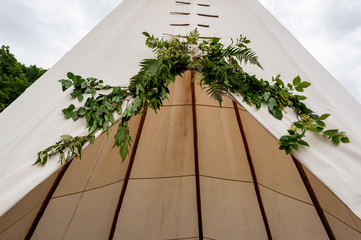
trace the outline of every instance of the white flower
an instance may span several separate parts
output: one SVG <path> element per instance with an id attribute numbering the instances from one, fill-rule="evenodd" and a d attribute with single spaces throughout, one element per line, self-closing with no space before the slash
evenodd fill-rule
<path id="1" fill-rule="evenodd" d="M 204 55 L 203 53 L 198 47 L 198 45 L 192 44 L 187 44 L 187 51 L 190 55 L 191 57 L 191 61 L 194 61 L 192 60 L 200 58 Z"/>

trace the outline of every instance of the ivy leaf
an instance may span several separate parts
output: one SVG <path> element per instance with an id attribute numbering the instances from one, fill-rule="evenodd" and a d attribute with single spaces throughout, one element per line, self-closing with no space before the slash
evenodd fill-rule
<path id="1" fill-rule="evenodd" d="M 60 82 L 62 85 L 62 91 L 64 91 L 71 87 L 72 86 L 72 82 L 69 80 L 62 79 L 57 82 Z"/>
<path id="2" fill-rule="evenodd" d="M 63 109 L 62 112 L 63 112 L 66 119 L 67 119 L 71 118 L 73 114 L 73 109 L 74 111 L 75 107 L 72 103 L 68 108 Z"/>
<path id="3" fill-rule="evenodd" d="M 77 112 L 78 115 L 80 116 L 84 116 L 86 113 L 87 112 L 85 108 L 84 107 L 80 107 Z"/>
<path id="4" fill-rule="evenodd" d="M 266 101 L 268 101 L 269 97 L 270 99 L 271 93 L 269 92 L 265 92 L 262 96 L 262 98 Z"/>
<path id="5" fill-rule="evenodd" d="M 74 121 L 77 121 L 75 120 L 79 119 L 80 116 L 77 114 L 77 111 L 75 111 L 71 114 L 73 115 L 71 116 Z"/>

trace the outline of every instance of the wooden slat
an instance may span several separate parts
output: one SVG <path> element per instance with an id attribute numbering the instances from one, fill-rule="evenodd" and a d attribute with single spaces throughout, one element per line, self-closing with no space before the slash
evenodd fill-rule
<path id="1" fill-rule="evenodd" d="M 270 228 L 265 210 L 262 200 L 257 178 L 252 160 L 252 158 L 250 152 L 249 147 L 246 136 L 245 131 L 244 131 L 241 119 L 238 109 L 237 103 L 233 101 L 233 103 L 237 119 L 241 133 L 243 141 L 245 146 L 247 157 L 251 171 L 252 176 L 258 201 L 260 208 L 265 227 L 267 234 L 269 240 L 272 240 L 272 236 Z"/>
<path id="2" fill-rule="evenodd" d="M 127 171 L 122 188 L 119 199 L 117 207 L 115 211 L 115 212 L 111 228 L 109 235 L 109 240 L 112 240 L 114 236 L 116 226 L 119 214 L 125 194 L 131 172 L 135 157 L 141 134 L 144 125 L 146 114 L 148 112 L 145 111 L 142 116 L 139 125 L 136 137 L 134 143 L 129 163 Z"/>
<path id="3" fill-rule="evenodd" d="M 195 76 L 195 72 L 191 71 L 191 80 L 192 101 L 193 121 L 194 145 L 195 165 L 196 184 L 197 200 L 198 221 L 199 233 L 199 239 L 203 239 L 203 234 L 202 213 L 201 206 L 200 187 L 199 164 L 198 151 L 198 146 L 197 125 L 196 104 L 195 89 L 195 85 L 193 81 L 192 80 L 193 80 Z"/>

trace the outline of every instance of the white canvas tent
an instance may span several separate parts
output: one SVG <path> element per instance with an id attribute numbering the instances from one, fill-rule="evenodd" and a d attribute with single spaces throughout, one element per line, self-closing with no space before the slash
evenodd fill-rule
<path id="1" fill-rule="evenodd" d="M 217 239 L 361 239 L 361 148 L 360 125 L 361 107 L 339 84 L 256 0 L 184 0 L 125 0 L 53 67 L 0 115 L 0 239 Z M 99 136 L 93 145 L 87 147 L 81 160 L 76 159 L 63 167 L 54 158 L 44 167 L 33 166 L 37 152 L 56 142 L 62 134 L 85 135 L 84 121 L 64 120 L 61 110 L 73 102 L 67 92 L 63 93 L 57 80 L 65 77 L 67 72 L 104 79 L 109 84 L 127 85 L 131 76 L 138 72 L 140 59 L 152 57 L 152 52 L 146 48 L 141 32 L 146 31 L 160 37 L 185 34 L 197 27 L 203 37 L 220 37 L 226 42 L 243 34 L 252 40 L 251 48 L 256 51 L 265 71 L 246 66 L 247 70 L 267 79 L 280 73 L 283 80 L 291 80 L 297 75 L 313 84 L 306 92 L 308 106 L 317 112 L 332 114 L 327 123 L 329 127 L 346 131 L 352 143 L 336 146 L 321 137 L 310 134 L 307 139 L 312 148 L 299 150 L 290 157 L 278 150 L 276 139 L 283 135 L 295 117 L 289 114 L 280 122 L 270 116 L 265 108 L 258 110 L 242 103 L 242 98 L 234 95 L 234 101 L 226 99 L 222 109 L 203 92 L 197 84 L 191 84 L 189 71 L 172 86 L 170 98 L 156 115 L 152 111 L 131 120 L 130 128 L 134 141 L 132 152 L 122 164 L 116 149 L 112 149 L 114 128 L 108 138 L 104 135 Z"/>

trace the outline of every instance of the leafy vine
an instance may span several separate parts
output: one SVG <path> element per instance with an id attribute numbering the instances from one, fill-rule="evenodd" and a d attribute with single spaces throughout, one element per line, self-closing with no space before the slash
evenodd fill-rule
<path id="1" fill-rule="evenodd" d="M 149 107 L 155 111 L 159 110 L 169 93 L 168 85 L 175 81 L 176 76 L 187 70 L 197 70 L 201 75 L 200 84 L 205 88 L 208 94 L 222 105 L 222 98 L 228 92 L 241 95 L 244 102 L 259 109 L 262 104 L 266 104 L 271 115 L 277 119 L 281 120 L 286 108 L 290 108 L 296 113 L 298 120 L 292 123 L 287 135 L 282 136 L 279 140 L 279 148 L 289 154 L 294 150 L 298 150 L 299 145 L 310 147 L 304 139 L 305 133 L 309 131 L 321 134 L 332 140 L 335 144 L 350 142 L 345 133 L 335 129 L 326 130 L 325 121 L 331 114 L 317 115 L 302 102 L 307 98 L 294 92 L 302 92 L 312 84 L 296 76 L 291 83 L 286 84 L 280 79 L 280 75 L 273 77 L 271 82 L 261 79 L 244 71 L 242 65 L 247 63 L 255 65 L 263 69 L 255 52 L 248 48 L 249 40 L 241 35 L 239 39 L 226 46 L 220 42 L 220 38 L 213 38 L 209 40 L 200 40 L 197 28 L 187 35 L 185 39 L 178 37 L 170 39 L 159 39 L 145 32 L 146 46 L 152 49 L 157 58 L 152 59 L 145 59 L 140 62 L 141 70 L 130 79 L 129 87 L 103 85 L 103 81 L 93 78 L 84 78 L 69 72 L 66 79 L 59 80 L 64 91 L 72 87 L 71 97 L 81 102 L 86 98 L 85 102 L 81 107 L 76 107 L 72 104 L 63 110 L 65 118 L 71 118 L 75 121 L 80 118 L 85 118 L 88 135 L 73 137 L 69 135 L 62 135 L 60 141 L 38 153 L 38 157 L 35 164 L 44 165 L 51 156 L 60 154 L 59 163 L 67 162 L 76 157 L 81 157 L 81 151 L 86 144 L 94 141 L 96 131 L 108 132 L 110 126 L 119 121 L 114 146 L 118 146 L 120 154 L 123 160 L 127 157 L 132 140 L 129 134 L 128 122 L 132 116 L 144 113 Z"/>

